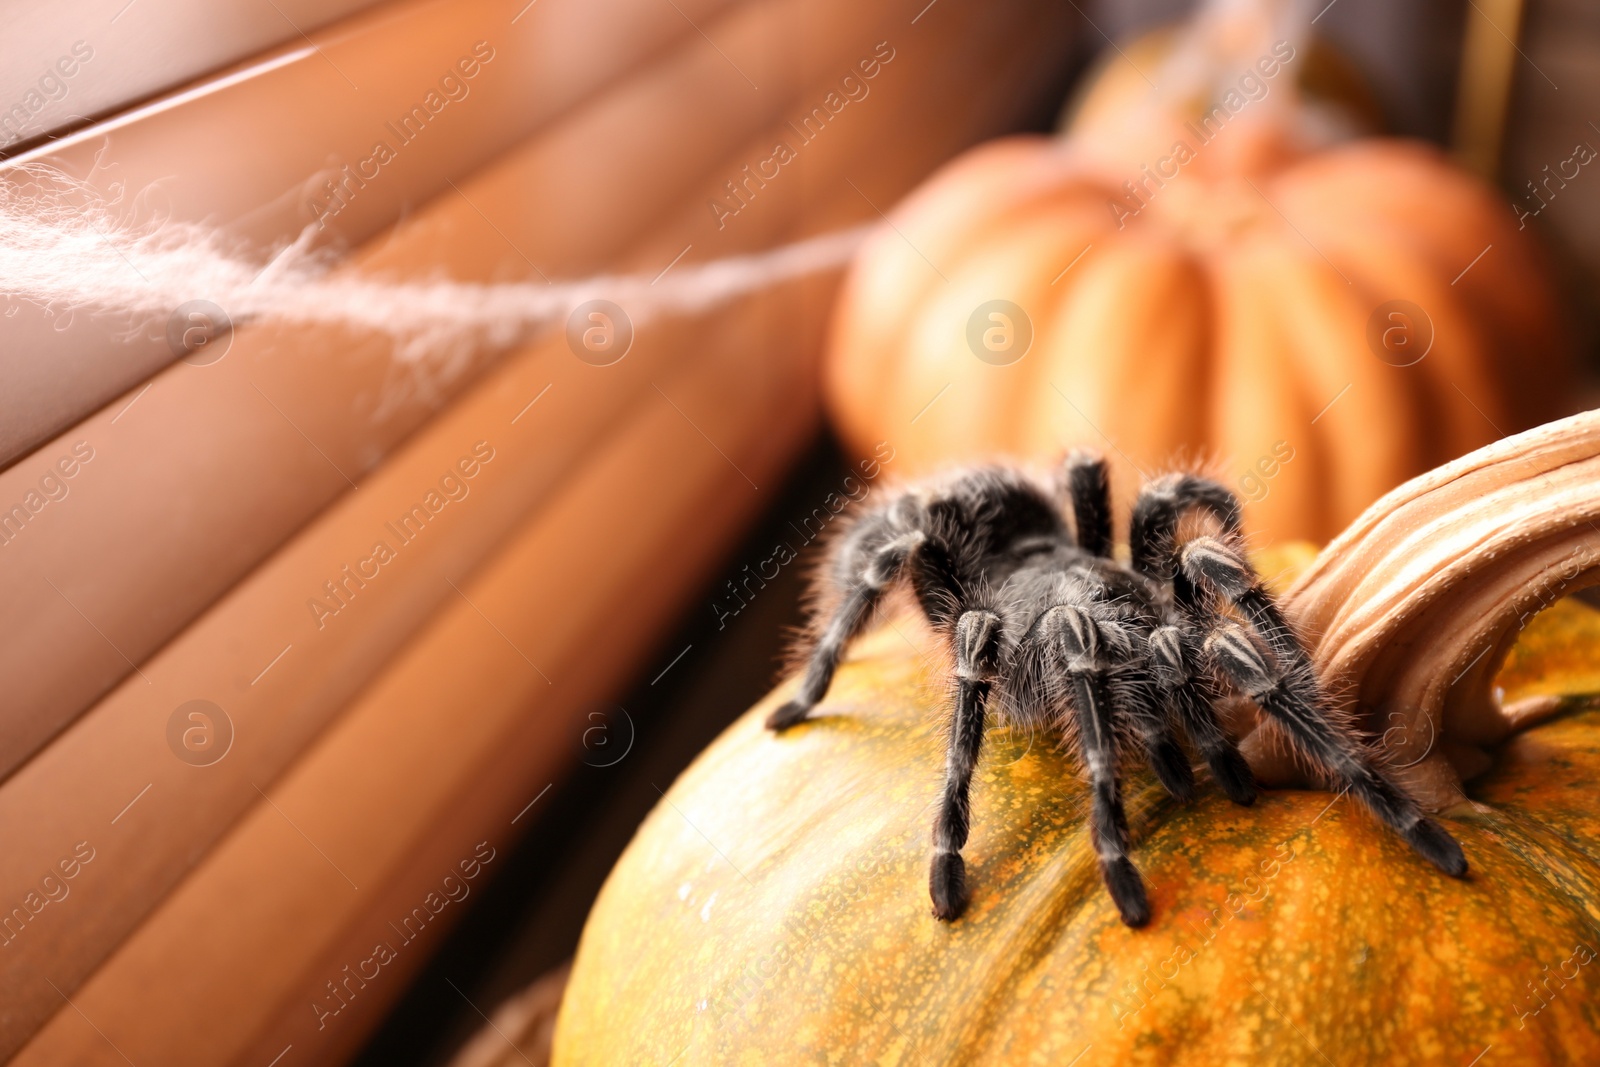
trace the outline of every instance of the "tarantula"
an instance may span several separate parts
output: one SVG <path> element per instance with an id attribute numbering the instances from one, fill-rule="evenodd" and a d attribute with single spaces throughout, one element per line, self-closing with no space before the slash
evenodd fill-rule
<path id="1" fill-rule="evenodd" d="M 1090 833 L 1105 884 L 1127 926 L 1142 927 L 1151 917 L 1143 881 L 1132 862 L 1117 770 L 1119 749 L 1131 745 L 1142 749 L 1160 783 L 1180 802 L 1195 795 L 1194 771 L 1178 736 L 1187 734 L 1227 797 L 1244 806 L 1256 800 L 1256 786 L 1248 764 L 1219 722 L 1216 705 L 1223 694 L 1242 693 L 1279 725 L 1296 751 L 1359 799 L 1439 869 L 1460 878 L 1468 868 L 1459 844 L 1376 766 L 1357 737 L 1332 714 L 1307 653 L 1240 550 L 1241 509 L 1236 497 L 1220 484 L 1192 474 L 1171 474 L 1145 484 L 1132 511 L 1128 563 L 1113 558 L 1109 481 L 1103 458 L 1075 452 L 1060 466 L 1052 486 L 1015 468 L 997 465 L 962 470 L 936 482 L 910 487 L 861 517 L 833 546 L 829 563 L 817 577 L 819 597 L 834 606 L 818 623 L 798 695 L 771 714 L 765 725 L 778 732 L 802 722 L 826 693 L 847 641 L 861 629 L 885 593 L 906 585 L 932 626 L 949 644 L 956 666 L 943 794 L 934 827 L 929 889 L 936 917 L 950 922 L 966 905 L 964 848 L 971 820 L 970 789 L 992 699 L 1005 720 L 1055 728 L 1079 751 L 1092 792 Z M 1211 532 L 1180 536 L 1180 522 L 1190 515 L 1208 522 Z"/>

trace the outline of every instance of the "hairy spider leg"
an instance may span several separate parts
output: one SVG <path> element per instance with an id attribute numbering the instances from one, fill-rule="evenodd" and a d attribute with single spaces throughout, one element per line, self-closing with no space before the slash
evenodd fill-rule
<path id="1" fill-rule="evenodd" d="M 1068 455 L 1063 465 L 1065 492 L 1070 501 L 1073 513 L 1075 534 L 1078 546 L 1093 556 L 1107 558 L 1112 555 L 1112 518 L 1108 467 L 1103 457 L 1087 451 L 1074 451 Z"/>
<path id="2" fill-rule="evenodd" d="M 955 613 L 952 638 L 956 657 L 957 686 L 947 750 L 945 779 L 933 833 L 933 852 L 929 873 L 929 888 L 935 917 L 950 922 L 959 916 L 966 906 L 965 861 L 959 853 L 968 840 L 971 819 L 970 784 L 980 755 L 987 716 L 987 703 L 1002 660 L 1004 627 L 994 608 L 982 573 L 972 570 L 970 553 L 963 553 L 936 531 L 927 535 L 907 568 L 911 586 L 926 617 L 938 629 Z M 937 530 L 943 527 L 937 517 L 944 502 L 932 502 L 923 520 Z"/>
<path id="3" fill-rule="evenodd" d="M 1200 536 L 1182 547 L 1176 570 L 1181 577 L 1182 595 L 1192 597 L 1197 586 L 1210 595 L 1219 597 L 1236 606 L 1277 656 L 1291 665 L 1304 667 L 1314 677 L 1314 670 L 1305 656 L 1304 647 L 1295 635 L 1273 598 L 1262 586 L 1254 570 L 1239 552 L 1214 538 Z"/>
<path id="4" fill-rule="evenodd" d="M 1168 793 L 1181 803 L 1191 803 L 1195 794 L 1195 776 L 1189 757 L 1180 743 L 1175 728 L 1179 724 L 1174 707 L 1153 679 L 1147 663 L 1135 660 L 1125 665 L 1117 665 L 1108 669 L 1106 682 L 1116 716 L 1127 721 L 1139 738 L 1151 769 Z"/>
<path id="5" fill-rule="evenodd" d="M 982 609 L 965 611 L 957 621 L 955 639 L 957 658 L 957 695 L 953 708 L 944 785 L 933 835 L 934 854 L 930 863 L 929 886 L 935 916 L 947 922 L 958 917 L 966 905 L 965 864 L 960 852 L 969 838 L 971 816 L 970 791 L 972 778 L 980 753 L 986 722 L 986 706 L 1000 662 L 1002 630 L 1001 618 L 992 611 Z"/>
<path id="6" fill-rule="evenodd" d="M 1299 749 L 1411 844 L 1417 852 L 1447 874 L 1462 878 L 1468 867 L 1459 844 L 1439 823 L 1425 816 L 1417 802 L 1388 779 L 1354 738 L 1347 735 L 1326 713 L 1327 704 L 1308 657 L 1293 639 L 1275 605 L 1267 601 L 1285 646 L 1280 652 L 1272 629 L 1262 633 L 1263 649 L 1244 628 L 1214 614 L 1203 646 L 1215 669 L 1248 695 L 1265 712 L 1284 727 Z M 1252 594 L 1257 601 L 1268 596 L 1247 561 L 1231 548 L 1209 537 L 1186 544 L 1180 558 L 1180 571 L 1195 586 L 1239 607 L 1248 619 L 1252 614 L 1239 602 Z"/>
<path id="7" fill-rule="evenodd" d="M 1201 609 L 1199 597 L 1178 566 L 1177 526 L 1190 509 L 1201 509 L 1213 515 L 1227 537 L 1240 537 L 1243 510 L 1236 496 L 1218 482 L 1190 474 L 1172 474 L 1148 482 L 1139 493 L 1130 523 L 1130 556 L 1134 569 L 1156 581 L 1172 581 L 1174 597 L 1182 613 L 1184 626 L 1159 628 L 1148 637 L 1151 663 L 1156 679 L 1222 789 L 1234 802 L 1248 806 L 1258 794 L 1247 761 L 1221 726 L 1215 709 L 1222 692 L 1206 671 L 1203 647 L 1206 626 L 1193 618 Z"/>
<path id="8" fill-rule="evenodd" d="M 1172 474 L 1153 480 L 1142 488 L 1136 500 L 1130 524 L 1130 556 L 1134 570 L 1159 581 L 1169 581 L 1174 577 L 1177 528 L 1182 517 L 1193 508 L 1204 509 L 1216 518 L 1226 536 L 1237 537 L 1242 529 L 1242 508 L 1235 495 L 1215 481 L 1188 474 Z"/>
<path id="9" fill-rule="evenodd" d="M 1046 632 L 1058 649 L 1071 685 L 1071 703 L 1077 719 L 1080 751 L 1087 769 L 1092 793 L 1090 836 L 1098 857 L 1103 879 L 1126 925 L 1137 928 L 1149 922 L 1150 910 L 1142 879 L 1128 856 L 1129 833 L 1118 780 L 1114 703 L 1107 683 L 1106 658 L 1100 626 L 1085 609 L 1060 605 L 1047 611 Z"/>
<path id="10" fill-rule="evenodd" d="M 1152 630 L 1147 641 L 1149 662 L 1154 681 L 1168 705 L 1175 710 L 1187 734 L 1199 750 L 1217 783 L 1234 803 L 1249 806 L 1258 796 L 1253 774 L 1238 747 L 1223 729 L 1214 709 L 1221 692 L 1203 668 L 1204 660 L 1202 649 L 1194 639 L 1175 626 L 1168 625 Z"/>
<path id="11" fill-rule="evenodd" d="M 1168 792 L 1183 803 L 1194 798 L 1194 772 L 1177 732 L 1181 723 L 1149 667 L 1141 636 L 1159 623 L 1150 589 L 1114 562 L 1071 551 L 1030 563 L 1017 571 L 999 592 L 1005 615 L 1016 620 L 1032 619 L 1026 630 L 1017 637 L 1004 669 L 1005 697 L 1025 715 L 1048 709 L 1061 715 L 1060 703 L 1072 686 L 1062 670 L 1058 645 L 1047 618 L 1054 607 L 1084 606 L 1100 621 L 1102 637 L 1109 637 L 1106 684 L 1118 721 L 1128 721 L 1154 773 Z M 1071 719 L 1064 716 L 1059 726 L 1067 727 Z"/>
<path id="12" fill-rule="evenodd" d="M 897 533 L 890 524 L 888 513 L 881 513 L 862 523 L 844 562 L 851 575 L 850 584 L 812 652 L 797 696 L 768 715 L 766 727 L 780 731 L 805 719 L 827 691 L 848 642 L 864 627 L 887 587 L 894 582 L 926 536 L 918 530 Z"/>

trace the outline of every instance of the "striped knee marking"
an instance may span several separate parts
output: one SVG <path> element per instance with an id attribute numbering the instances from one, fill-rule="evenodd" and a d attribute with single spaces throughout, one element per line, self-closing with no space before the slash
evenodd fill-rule
<path id="1" fill-rule="evenodd" d="M 961 681 L 970 683 L 989 683 L 997 674 L 1001 621 L 998 615 L 988 611 L 967 611 L 959 618 L 956 629 L 957 659 L 956 675 Z M 987 684 L 979 695 L 987 695 Z"/>
<path id="2" fill-rule="evenodd" d="M 1243 630 L 1235 626 L 1226 626 L 1218 629 L 1206 639 L 1205 648 L 1229 677 L 1257 702 L 1270 696 L 1279 686 L 1279 675 L 1262 652 Z"/>
<path id="3" fill-rule="evenodd" d="M 862 583 L 875 592 L 880 591 L 897 577 L 907 560 L 926 540 L 926 535 L 919 530 L 901 535 L 886 543 L 875 552 L 862 575 Z"/>
<path id="4" fill-rule="evenodd" d="M 1066 669 L 1075 674 L 1096 674 L 1102 667 L 1103 636 L 1101 626 L 1086 612 L 1076 607 L 1058 606 L 1048 612 L 1049 627 L 1064 657 Z"/>
<path id="5" fill-rule="evenodd" d="M 1164 689 L 1173 690 L 1181 687 L 1190 677 L 1183 655 L 1180 630 L 1174 626 L 1163 626 L 1152 631 L 1147 640 L 1152 671 L 1158 684 Z"/>
<path id="6" fill-rule="evenodd" d="M 1180 554 L 1180 565 L 1191 580 L 1230 599 L 1243 595 L 1255 586 L 1255 576 L 1238 552 L 1214 538 L 1201 536 L 1185 545 Z"/>

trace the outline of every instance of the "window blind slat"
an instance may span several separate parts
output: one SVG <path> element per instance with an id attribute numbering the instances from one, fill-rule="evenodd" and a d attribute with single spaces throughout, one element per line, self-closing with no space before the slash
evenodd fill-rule
<path id="1" fill-rule="evenodd" d="M 7 30 L 0 42 L 0 155 L 18 154 L 38 139 L 82 123 L 88 117 L 109 114 L 276 45 L 302 42 L 301 35 L 374 4 L 375 0 L 79 0 L 46 4 L 32 0 L 0 1 L 0 22 Z"/>
<path id="2" fill-rule="evenodd" d="M 536 4 L 516 21 L 508 0 L 415 0 L 376 8 L 229 72 L 1 164 L 0 183 L 29 189 L 32 166 L 54 167 L 116 205 L 112 214 L 132 222 L 164 214 L 174 220 L 211 223 L 261 253 L 291 240 L 312 223 L 326 243 L 356 246 L 436 194 L 452 179 L 471 173 L 668 46 L 699 37 L 686 19 L 711 20 L 734 0 L 679 0 L 682 16 L 669 5 L 625 0 L 587 0 L 580 4 Z M 10 462 L 175 360 L 160 322 L 130 339 L 126 320 L 87 313 L 56 315 L 26 300 L 11 298 L 0 316 L 0 465 Z M 394 159 L 377 166 L 378 177 L 359 187 L 344 168 L 371 168 L 376 143 L 392 147 Z M 440 82 L 464 60 L 478 67 L 473 78 L 458 77 L 457 101 L 442 96 Z M 426 123 L 414 114 L 431 91 L 447 102 Z M 479 41 L 493 54 L 482 64 L 472 51 Z M 330 192 L 329 182 L 344 183 L 341 197 Z"/>
<path id="3" fill-rule="evenodd" d="M 145 392 L 136 389 L 0 475 L 0 501 L 17 502 L 80 441 L 95 451 L 64 500 L 49 505 L 0 549 L 0 679 L 10 696 L 0 713 L 0 771 L 9 771 L 147 657 L 350 484 L 470 381 L 470 373 L 405 393 L 389 339 L 264 324 L 238 329 L 226 357 L 208 367 L 172 366 Z M 757 94 L 698 36 L 442 197 L 355 257 L 348 271 L 381 276 L 428 276 L 442 270 L 464 280 L 529 277 L 529 255 L 546 272 L 560 277 L 597 269 L 693 187 L 713 196 L 725 175 L 705 170 L 773 120 L 815 71 L 850 61 L 885 5 L 765 0 L 731 10 L 707 27 L 766 87 Z M 744 220 L 724 234 L 705 227 L 671 249 L 652 247 L 624 264 L 654 274 L 693 240 L 703 249 L 756 249 Z M 800 48 L 805 26 L 829 25 L 826 47 Z"/>
<path id="4" fill-rule="evenodd" d="M 717 327 L 726 311 L 692 320 L 665 320 L 640 333 L 633 351 L 605 374 L 574 359 L 561 337 L 528 348 L 491 373 L 343 499 L 0 787 L 0 817 L 11 859 L 0 872 L 0 894 L 26 891 L 24 872 L 53 862 L 58 844 L 93 832 L 102 856 L 77 879 L 72 923 L 44 915 L 0 957 L 0 989 L 18 1022 L 0 1037 L 14 1042 L 56 1008 L 29 980 L 46 961 L 64 989 L 75 986 L 178 883 L 188 863 L 196 861 L 303 749 L 426 618 L 454 595 L 441 578 L 466 574 L 525 516 L 547 502 L 553 487 L 581 476 L 600 439 L 675 380 L 717 354 L 809 405 L 808 395 L 787 386 L 786 367 L 815 355 L 792 347 L 801 334 L 778 319 L 770 342 L 737 340 L 717 349 Z M 732 226 L 719 230 L 704 201 L 728 170 L 769 151 L 778 123 L 724 155 L 673 213 L 678 219 L 618 265 L 661 268 L 692 242 L 710 255 L 768 246 L 794 230 L 797 212 L 817 197 L 840 197 L 860 220 L 875 213 L 843 180 L 845 176 L 884 201 L 914 180 L 882 146 L 897 144 L 925 165 L 940 156 L 927 148 L 972 130 L 976 78 L 992 77 L 1013 96 L 1026 71 L 1007 81 L 1004 60 L 953 78 L 960 45 L 1018 35 L 1024 6 L 1013 16 L 974 15 L 961 32 L 931 28 L 879 80 L 880 108 L 866 107 L 808 147 L 785 181 L 773 183 Z M 442 525 L 406 546 L 402 564 L 351 598 L 348 614 L 317 629 L 305 601 L 371 548 L 371 542 L 480 437 L 490 439 L 500 456 L 484 466 L 468 500 L 473 521 Z M 181 703 L 198 695 L 224 704 L 238 727 L 236 746 L 224 760 L 198 773 L 169 752 L 162 727 Z M 716 382 L 724 402 L 696 415 L 715 431 L 720 419 L 778 422 L 758 406 L 741 407 L 738 389 Z M 794 42 L 786 37 L 747 57 L 730 52 L 743 65 L 768 54 L 774 64 L 793 56 Z M 556 383 L 537 416 L 510 427 L 510 416 L 549 383 Z M 102 825 L 147 784 L 152 786 L 112 835 Z M 881 190 L 871 176 L 882 166 L 899 179 Z M 842 0 L 831 25 L 851 24 Z M 478 202 L 485 215 L 500 217 L 499 203 Z M 880 35 L 866 32 L 859 40 L 867 50 Z M 181 422 L 168 420 L 166 434 L 181 433 Z M 821 18 L 816 3 L 798 9 Z M 896 4 L 874 10 L 883 19 Z"/>
<path id="5" fill-rule="evenodd" d="M 668 406 L 656 399 L 592 452 L 565 492 L 523 522 L 463 588 L 472 604 L 453 597 L 314 747 L 268 791 L 364 888 L 358 896 L 262 801 L 74 997 L 135 1060 L 159 1062 L 184 1050 L 215 1062 L 269 1060 L 291 1042 L 308 1063 L 340 1063 L 429 948 L 426 941 L 409 950 L 322 1032 L 309 1001 L 344 964 L 369 953 L 390 918 L 409 911 L 442 871 L 484 839 L 503 849 L 514 831 L 508 820 L 576 755 L 583 710 L 636 668 L 657 622 L 672 617 L 759 496 Z M 750 218 L 768 240 L 849 224 L 872 210 L 839 177 L 845 173 L 872 199 L 886 204 L 959 147 L 1004 126 L 1036 96 L 1036 76 L 1066 42 L 1065 19 L 1042 5 L 1018 4 L 1005 14 L 953 19 L 921 41 L 922 54 L 905 53 L 908 77 L 898 92 L 885 81 L 882 121 L 839 129 L 842 140 Z M 659 360 L 649 372 L 760 485 L 801 442 L 816 410 L 814 363 L 829 282 L 818 279 L 642 335 L 640 357 Z M 18 1064 L 113 1063 L 73 1016 L 64 1011 L 19 1055 Z M 516 384 L 474 392 L 506 418 L 545 377 L 532 360 Z M 225 902 L 235 920 L 203 940 L 191 932 Z M 172 1020 L 198 1015 L 210 1020 L 201 1049 Z M 238 886 L 260 887 L 270 871 L 274 892 L 239 897 Z M 617 522 L 617 500 L 630 501 L 637 522 Z M 551 604 L 564 605 L 566 624 L 552 627 Z M 553 677 L 553 686 L 534 674 L 523 652 Z M 541 447 L 527 440 L 514 446 L 530 457 Z M 673 575 L 659 574 L 666 553 L 674 558 Z M 485 624 L 481 610 L 516 648 Z"/>

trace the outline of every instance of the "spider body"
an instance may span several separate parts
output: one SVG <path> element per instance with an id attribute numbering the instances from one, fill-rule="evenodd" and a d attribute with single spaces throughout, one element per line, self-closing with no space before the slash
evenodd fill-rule
<path id="1" fill-rule="evenodd" d="M 1440 869 L 1461 877 L 1467 866 L 1458 844 L 1377 767 L 1357 737 L 1333 714 L 1302 645 L 1240 551 L 1240 506 L 1231 493 L 1213 481 L 1183 473 L 1147 483 L 1132 509 L 1129 561 L 1113 558 L 1109 483 L 1103 459 L 1074 452 L 1050 486 L 1011 466 L 974 467 L 906 490 L 861 517 L 836 544 L 820 578 L 818 622 L 797 696 L 771 714 L 766 725 L 779 732 L 801 722 L 826 692 L 846 644 L 865 624 L 885 594 L 907 587 L 932 627 L 949 645 L 955 665 L 944 785 L 934 827 L 929 889 L 935 915 L 946 922 L 959 916 L 967 901 L 963 849 L 970 829 L 972 777 L 991 718 L 1057 731 L 1079 753 L 1091 790 L 1090 831 L 1104 880 L 1125 924 L 1142 927 L 1151 915 L 1142 880 L 1131 860 L 1118 774 L 1121 753 L 1140 750 L 1165 788 L 1181 802 L 1193 798 L 1196 778 L 1180 737 L 1188 737 L 1225 793 L 1238 804 L 1252 804 L 1257 790 L 1248 766 L 1219 721 L 1216 704 L 1228 692 L 1246 695 L 1277 725 L 1302 757 L 1347 789 Z M 1193 512 L 1208 518 L 1216 533 L 1179 538 L 1183 520 Z"/>

